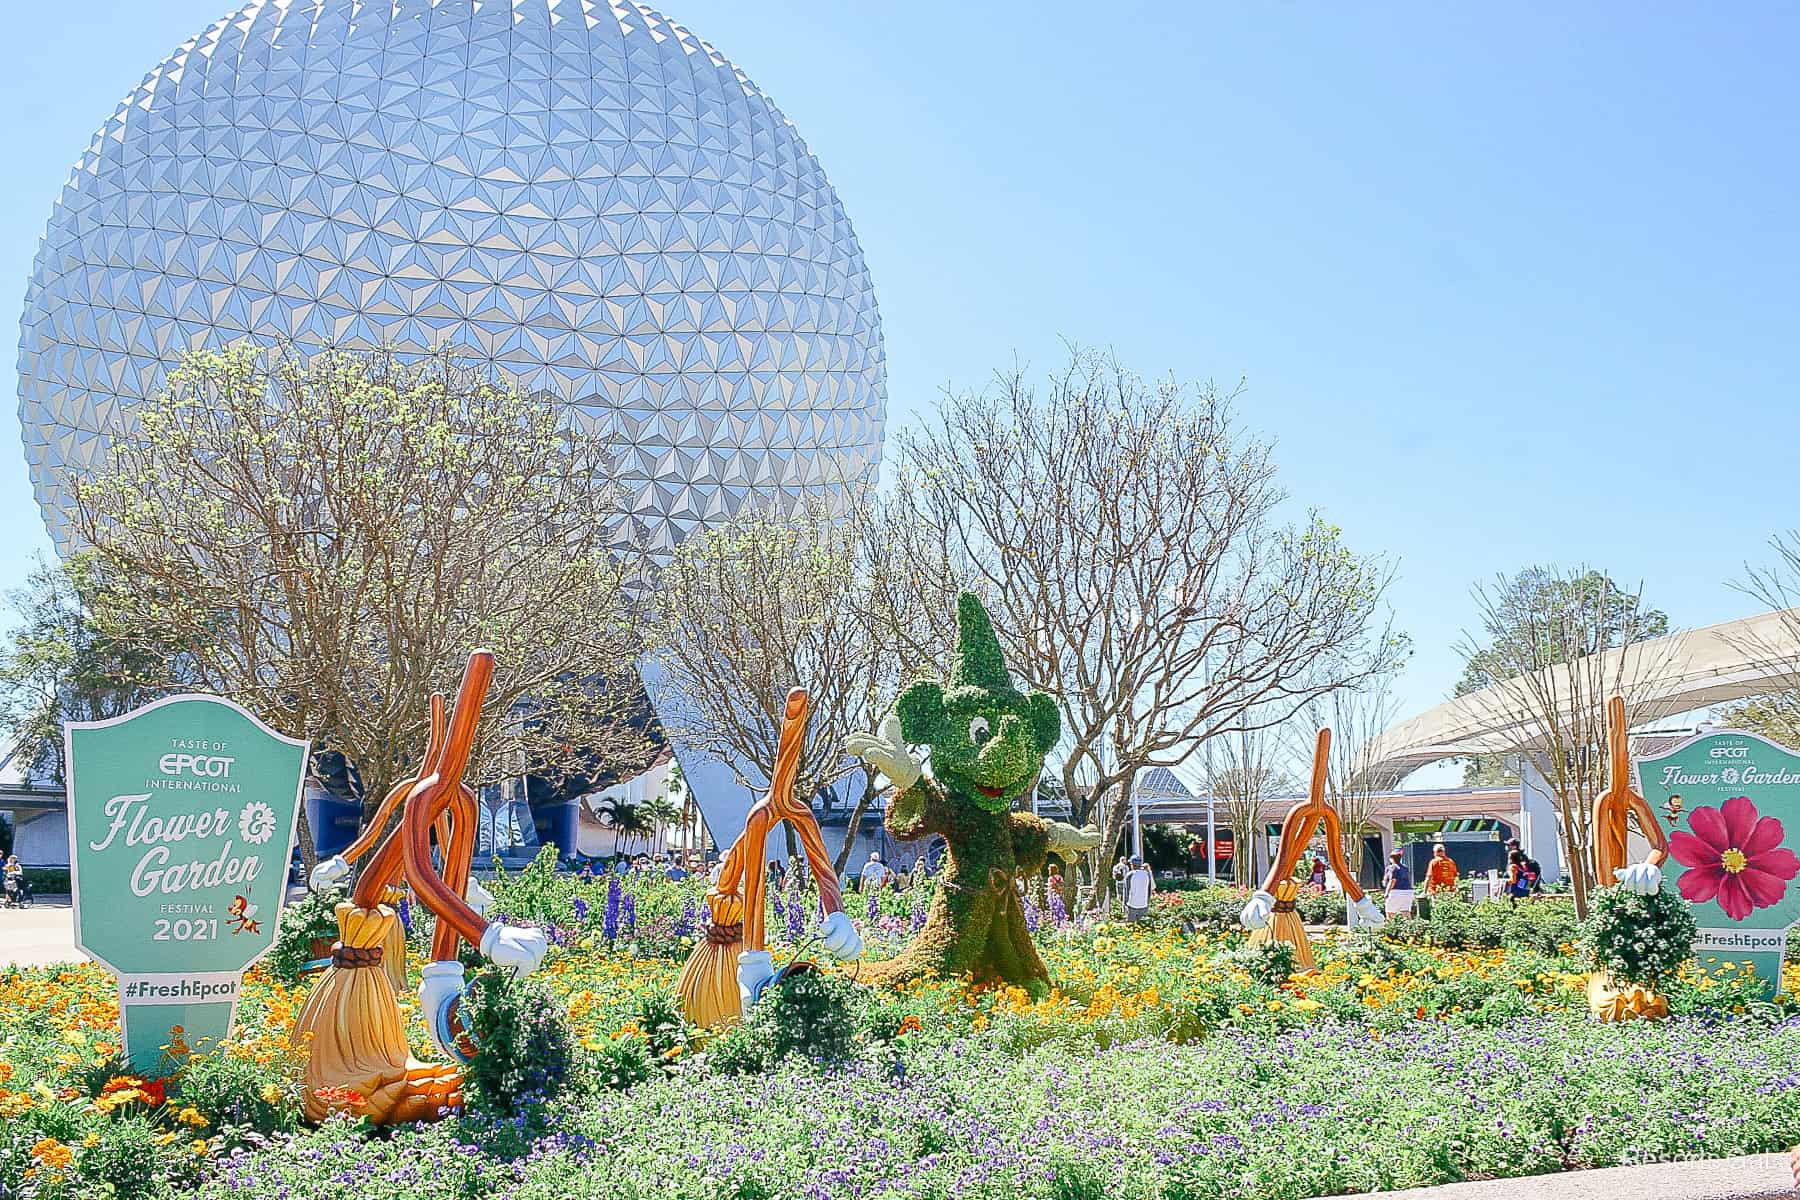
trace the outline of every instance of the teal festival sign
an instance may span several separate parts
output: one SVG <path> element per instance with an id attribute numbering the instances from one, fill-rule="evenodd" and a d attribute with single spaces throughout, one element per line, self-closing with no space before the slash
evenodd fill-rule
<path id="1" fill-rule="evenodd" d="M 1757 734 L 1726 731 L 1697 734 L 1663 753 L 1638 759 L 1639 791 L 1654 808 L 1671 815 L 1669 859 L 1664 865 L 1665 877 L 1693 907 L 1700 931 L 1694 948 L 1700 961 L 1750 962 L 1770 995 L 1781 990 L 1781 967 L 1788 930 L 1800 915 L 1800 756 Z"/>
<path id="2" fill-rule="evenodd" d="M 123 1049 L 134 1070 L 166 1075 L 168 1058 L 231 1033 L 242 973 L 273 946 L 297 824 L 309 744 L 276 733 L 239 705 L 213 696 L 185 695 L 159 700 L 114 720 L 64 725 L 76 945 L 118 976 Z"/>

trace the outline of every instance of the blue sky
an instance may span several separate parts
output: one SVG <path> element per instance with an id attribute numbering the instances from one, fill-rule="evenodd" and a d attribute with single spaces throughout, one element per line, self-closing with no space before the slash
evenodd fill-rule
<path id="1" fill-rule="evenodd" d="M 1790 516 L 1791 458 L 1800 441 L 1795 362 L 1800 313 L 1800 87 L 1790 66 L 1800 15 L 1792 6 L 1558 5 L 819 4 L 673 0 L 667 13 L 714 43 L 778 102 L 825 165 L 858 229 L 882 307 L 890 371 L 890 423 L 904 423 L 946 385 L 969 386 L 1017 359 L 1048 369 L 1068 339 L 1109 349 L 1141 372 L 1245 384 L 1241 417 L 1276 440 L 1283 478 L 1297 505 L 1321 507 L 1355 546 L 1397 560 L 1392 607 L 1418 649 L 1397 691 L 1408 713 L 1443 699 L 1461 669 L 1455 643 L 1475 619 L 1470 584 L 1535 562 L 1590 563 L 1645 587 L 1678 627 L 1706 624 L 1754 611 L 1732 582 Z M 229 0 L 95 0 L 14 6 L 0 87 L 10 184 L 0 195 L 0 292 L 10 340 L 37 239 L 70 164 L 123 94 L 162 56 L 221 14 Z M 12 585 L 43 546 L 9 400 L 0 419 L 0 583 Z"/>

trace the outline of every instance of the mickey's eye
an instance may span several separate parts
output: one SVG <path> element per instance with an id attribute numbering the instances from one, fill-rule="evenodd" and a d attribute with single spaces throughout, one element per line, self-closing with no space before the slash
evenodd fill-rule
<path id="1" fill-rule="evenodd" d="M 991 729 L 988 720 L 984 717 L 978 716 L 972 719 L 969 728 L 969 739 L 975 745 L 980 746 L 990 739 Z"/>

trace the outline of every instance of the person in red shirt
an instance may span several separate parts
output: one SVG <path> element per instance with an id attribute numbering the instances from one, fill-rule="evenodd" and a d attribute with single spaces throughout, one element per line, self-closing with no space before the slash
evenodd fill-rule
<path id="1" fill-rule="evenodd" d="M 1460 872 L 1454 860 L 1448 856 L 1446 847 L 1443 843 L 1434 844 L 1432 857 L 1429 863 L 1426 878 L 1426 892 L 1428 896 L 1441 893 L 1455 893 Z"/>

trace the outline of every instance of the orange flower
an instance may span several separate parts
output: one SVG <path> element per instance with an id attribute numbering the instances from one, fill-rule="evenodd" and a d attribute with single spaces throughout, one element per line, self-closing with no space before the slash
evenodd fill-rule
<path id="1" fill-rule="evenodd" d="M 359 1109 L 366 1106 L 367 1100 L 358 1092 L 350 1088 L 339 1086 L 328 1086 L 317 1089 L 314 1094 L 319 1101 L 328 1107 L 337 1108 Z"/>
<path id="2" fill-rule="evenodd" d="M 45 1137 L 34 1144 L 31 1149 L 32 1156 L 45 1167 L 59 1171 L 66 1169 L 73 1162 L 73 1152 L 67 1145 L 52 1137 Z"/>

